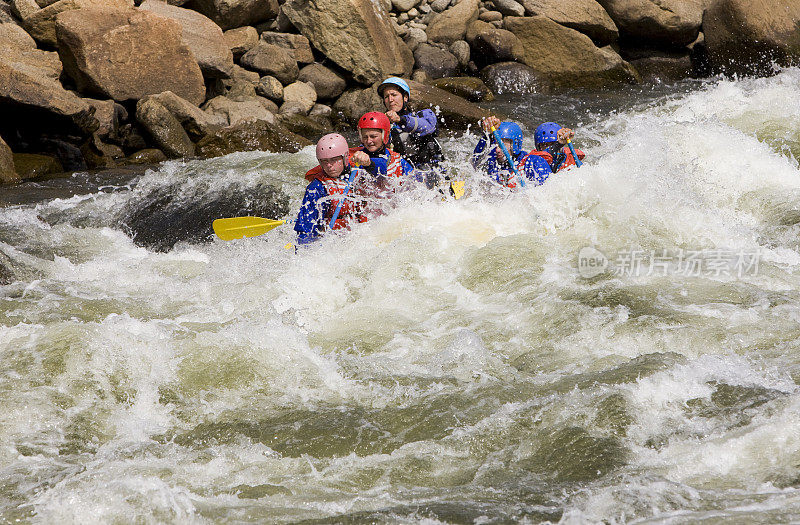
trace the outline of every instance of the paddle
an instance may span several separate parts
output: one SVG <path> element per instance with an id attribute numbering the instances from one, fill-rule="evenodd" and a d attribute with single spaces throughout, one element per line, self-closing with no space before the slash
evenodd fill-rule
<path id="1" fill-rule="evenodd" d="M 575 161 L 577 167 L 579 168 L 582 166 L 582 162 L 580 161 L 572 143 L 570 139 L 569 138 L 567 144 L 570 150 Z"/>
<path id="2" fill-rule="evenodd" d="M 521 187 L 525 187 L 525 182 L 524 177 L 521 177 L 516 167 L 514 162 L 503 141 L 499 136 L 497 132 L 497 128 L 492 124 L 491 129 L 496 142 L 505 156 L 509 164 L 515 175 L 520 182 Z"/>
<path id="3" fill-rule="evenodd" d="M 261 235 L 283 224 L 294 222 L 290 220 L 277 220 L 269 219 L 253 216 L 245 216 L 243 217 L 223 218 L 214 220 L 212 226 L 215 233 L 220 239 L 228 241 L 245 237 L 253 237 Z"/>
<path id="4" fill-rule="evenodd" d="M 356 171 L 358 171 L 359 164 L 355 162 L 356 169 L 351 169 L 347 184 L 345 189 L 336 208 L 328 227 L 332 230 L 337 219 L 340 213 L 341 209 L 346 197 L 350 190 L 353 181 L 355 177 Z"/>

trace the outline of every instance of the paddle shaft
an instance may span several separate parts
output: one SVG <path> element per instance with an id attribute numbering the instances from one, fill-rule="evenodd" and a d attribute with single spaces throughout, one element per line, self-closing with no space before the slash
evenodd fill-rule
<path id="1" fill-rule="evenodd" d="M 524 177 L 521 177 L 511 156 L 503 141 L 500 137 L 497 131 L 497 127 L 492 126 L 492 132 L 496 142 L 505 156 L 512 170 L 520 183 L 521 187 L 525 187 L 525 182 Z"/>
<path id="2" fill-rule="evenodd" d="M 569 139 L 568 140 L 567 144 L 570 150 L 575 161 L 577 167 L 579 168 L 582 166 L 582 162 L 580 161 L 572 143 Z"/>
<path id="3" fill-rule="evenodd" d="M 333 229 L 336 221 L 339 215 L 345 199 L 350 191 L 352 183 L 355 177 L 355 174 L 358 168 L 351 168 L 350 173 L 346 187 L 333 215 L 329 225 L 329 229 Z"/>

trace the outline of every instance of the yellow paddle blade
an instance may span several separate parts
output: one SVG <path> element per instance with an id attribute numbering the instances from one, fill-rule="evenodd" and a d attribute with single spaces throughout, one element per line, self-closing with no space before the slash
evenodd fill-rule
<path id="1" fill-rule="evenodd" d="M 261 235 L 287 222 L 286 220 L 274 220 L 251 216 L 244 217 L 224 218 L 214 220 L 212 224 L 214 232 L 220 239 L 228 241 L 245 237 L 253 237 Z"/>
<path id="2" fill-rule="evenodd" d="M 465 190 L 465 181 L 461 180 L 455 180 L 451 181 L 450 188 L 451 193 L 456 200 L 461 198 L 464 194 Z"/>

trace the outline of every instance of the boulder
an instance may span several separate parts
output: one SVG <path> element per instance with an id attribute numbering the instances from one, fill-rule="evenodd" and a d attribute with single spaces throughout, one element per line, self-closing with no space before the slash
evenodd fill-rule
<path id="1" fill-rule="evenodd" d="M 278 0 L 192 0 L 190 7 L 202 13 L 214 21 L 224 30 L 246 26 L 253 26 L 259 23 L 276 17 L 279 11 Z"/>
<path id="2" fill-rule="evenodd" d="M 497 11 L 506 16 L 525 16 L 525 7 L 515 0 L 492 0 L 492 3 Z"/>
<path id="3" fill-rule="evenodd" d="M 369 0 L 287 0 L 282 9 L 301 33 L 309 39 L 313 46 L 342 68 L 352 73 L 354 80 L 363 83 L 372 83 L 390 76 L 407 76 L 412 72 L 413 60 L 412 53 L 395 32 L 386 11 Z"/>
<path id="4" fill-rule="evenodd" d="M 196 151 L 201 157 L 208 158 L 221 156 L 240 151 L 251 151 L 255 150 L 277 152 L 298 152 L 301 148 L 311 145 L 311 141 L 292 132 L 277 123 L 274 124 L 264 120 L 260 120 L 253 122 L 246 122 L 236 125 L 223 128 L 203 138 L 197 145 Z"/>
<path id="5" fill-rule="evenodd" d="M 99 124 L 96 134 L 103 138 L 106 138 L 117 133 L 121 121 L 127 120 L 128 116 L 127 110 L 121 105 L 116 103 L 112 100 L 100 100 L 85 98 L 83 100 L 96 109 L 94 115 Z"/>
<path id="6" fill-rule="evenodd" d="M 604 8 L 595 0 L 562 0 L 555 2 L 544 0 L 521 0 L 527 15 L 533 16 L 538 15 L 547 17 L 561 25 L 575 29 L 587 35 L 599 46 L 609 45 L 617 41 L 619 37 L 619 31 L 616 25 Z"/>
<path id="7" fill-rule="evenodd" d="M 271 123 L 275 123 L 275 115 L 264 106 L 259 99 L 261 97 L 254 97 L 247 100 L 235 101 L 225 97 L 216 97 L 206 103 L 203 107 L 204 111 L 224 120 L 226 126 L 243 124 L 248 122 L 265 121 Z"/>
<path id="8" fill-rule="evenodd" d="M 683 47 L 694 41 L 699 34 L 703 10 L 708 0 L 597 0 L 606 11 L 619 29 L 621 37 L 640 42 L 642 41 L 658 45 L 672 47 Z M 748 5 L 752 7 L 752 2 L 748 1 Z"/>
<path id="9" fill-rule="evenodd" d="M 503 17 L 503 13 L 496 11 L 485 11 L 479 15 L 479 20 L 486 22 L 492 22 L 501 21 Z"/>
<path id="10" fill-rule="evenodd" d="M 215 79 L 214 83 L 209 83 L 209 87 L 207 93 L 207 100 L 219 96 L 225 96 L 229 98 L 236 99 L 244 96 L 255 97 L 255 89 L 258 85 L 260 76 L 257 72 L 249 71 L 237 65 L 234 65 L 231 78 L 227 79 Z"/>
<path id="11" fill-rule="evenodd" d="M 431 79 L 455 76 L 458 74 L 459 64 L 457 58 L 447 50 L 425 43 L 419 45 L 414 52 L 415 64 L 417 68 L 426 72 Z"/>
<path id="12" fill-rule="evenodd" d="M 444 11 L 450 6 L 451 0 L 435 0 L 429 3 L 433 12 L 439 13 Z"/>
<path id="13" fill-rule="evenodd" d="M 72 77 L 80 91 L 99 95 L 119 101 L 137 100 L 147 95 L 170 91 L 194 104 L 199 104 L 205 99 L 205 88 L 202 73 L 192 53 L 181 40 L 182 29 L 179 23 L 146 11 L 134 10 L 86 9 L 61 12 L 56 19 L 56 31 L 60 56 L 66 73 Z"/>
<path id="14" fill-rule="evenodd" d="M 124 9 L 133 7 L 133 0 L 60 0 L 23 18 L 23 25 L 30 35 L 39 42 L 51 47 L 57 46 L 56 32 L 55 28 L 56 18 L 60 13 L 73 10 L 89 8 Z"/>
<path id="15" fill-rule="evenodd" d="M 317 99 L 317 94 L 314 88 L 313 84 L 304 82 L 296 82 L 284 87 L 284 104 L 297 104 L 302 108 L 301 112 L 305 115 L 312 109 Z"/>
<path id="16" fill-rule="evenodd" d="M 182 26 L 182 41 L 192 52 L 205 77 L 210 78 L 230 78 L 233 67 L 233 56 L 221 29 L 216 23 L 200 13 L 180 7 L 172 6 L 160 0 L 146 0 L 140 5 L 140 9 L 152 12 L 163 17 L 174 20 Z"/>
<path id="17" fill-rule="evenodd" d="M 89 168 L 95 169 L 100 168 L 112 168 L 118 166 L 118 160 L 124 158 L 124 153 L 119 146 L 105 143 L 95 134 L 81 146 L 80 150 Z"/>
<path id="18" fill-rule="evenodd" d="M 407 12 L 414 8 L 419 4 L 421 0 L 391 0 L 391 3 L 395 11 L 402 13 Z"/>
<path id="19" fill-rule="evenodd" d="M 468 26 L 478 18 L 478 14 L 479 0 L 461 0 L 459 3 L 451 7 L 434 17 L 427 28 L 428 40 L 435 42 L 442 42 L 449 45 L 456 41 L 464 39 Z"/>
<path id="20" fill-rule="evenodd" d="M 471 77 L 449 77 L 432 80 L 431 85 L 472 102 L 488 102 L 494 100 L 494 95 L 480 78 Z"/>
<path id="21" fill-rule="evenodd" d="M 169 111 L 171 115 L 177 119 L 190 137 L 197 140 L 210 133 L 215 129 L 223 127 L 229 124 L 228 119 L 218 114 L 204 111 L 198 107 L 183 99 L 169 91 L 155 95 L 151 95 L 142 100 L 153 99 Z"/>
<path id="22" fill-rule="evenodd" d="M 479 68 L 481 68 L 489 64 L 510 61 L 521 61 L 524 55 L 524 47 L 521 40 L 512 32 L 504 29 L 499 29 L 492 27 L 476 34 L 472 41 L 472 47 L 474 50 L 474 61 Z"/>
<path id="23" fill-rule="evenodd" d="M 1 11 L 7 14 L 9 10 L 12 16 L 15 16 L 24 21 L 41 9 L 35 0 L 11 0 L 8 6 L 8 10 L 4 9 Z M 17 22 L 13 18 L 10 20 L 5 20 L 5 22 Z"/>
<path id="24" fill-rule="evenodd" d="M 664 82 L 674 82 L 691 77 L 694 72 L 689 50 L 672 52 L 647 49 L 640 50 L 626 49 L 624 57 L 640 74 L 643 82 L 651 83 Z"/>
<path id="25" fill-rule="evenodd" d="M 321 64 L 315 63 L 307 66 L 300 70 L 298 80 L 312 84 L 319 99 L 334 99 L 343 93 L 346 86 L 346 82 L 344 78 L 335 72 Z"/>
<path id="26" fill-rule="evenodd" d="M 637 72 L 610 47 L 597 48 L 589 37 L 575 30 L 562 26 L 543 16 L 532 17 L 507 17 L 504 25 L 522 41 L 524 51 L 523 62 L 537 72 L 548 78 L 556 87 L 603 87 L 625 83 L 634 83 L 640 80 Z"/>
<path id="27" fill-rule="evenodd" d="M 372 111 L 385 111 L 382 101 L 376 91 L 377 83 L 376 87 L 360 88 L 352 88 L 347 90 L 337 99 L 332 108 L 338 118 L 348 125 L 356 123 L 363 114 Z"/>
<path id="28" fill-rule="evenodd" d="M 552 85 L 548 78 L 524 64 L 515 62 L 502 62 L 487 66 L 481 70 L 480 77 L 495 94 L 519 94 L 546 93 L 551 91 Z"/>
<path id="29" fill-rule="evenodd" d="M 149 97 L 138 101 L 136 107 L 136 119 L 153 139 L 156 145 L 171 158 L 192 157 L 195 153 L 194 146 L 178 120 L 162 105 L 153 99 Z"/>
<path id="30" fill-rule="evenodd" d="M 64 170 L 61 164 L 56 158 L 46 155 L 22 153 L 14 153 L 13 158 L 14 169 L 22 180 L 29 180 L 38 178 L 53 174 L 62 173 Z M 0 181 L 2 181 L 2 175 L 0 175 Z"/>
<path id="31" fill-rule="evenodd" d="M 292 53 L 295 60 L 300 63 L 305 64 L 309 64 L 314 62 L 314 56 L 308 39 L 301 35 L 287 33 L 267 32 L 261 33 L 261 40 L 269 44 L 273 44 L 288 50 Z"/>
<path id="32" fill-rule="evenodd" d="M 333 131 L 330 121 L 323 123 L 323 119 L 315 119 L 300 113 L 282 113 L 278 118 L 280 123 L 289 130 L 294 133 L 315 142 L 322 136 Z"/>
<path id="33" fill-rule="evenodd" d="M 20 181 L 21 179 L 15 169 L 14 158 L 12 151 L 0 136 L 0 184 L 15 183 Z"/>
<path id="34" fill-rule="evenodd" d="M 770 74 L 774 71 L 773 62 L 781 66 L 800 63 L 800 3 L 795 1 L 777 0 L 756 0 L 752 1 L 734 0 L 721 0 L 712 5 L 705 11 L 702 22 L 708 59 L 712 70 L 732 74 Z"/>
<path id="35" fill-rule="evenodd" d="M 257 72 L 261 75 L 270 75 L 275 77 L 283 84 L 289 84 L 293 82 L 297 79 L 299 72 L 299 68 L 292 52 L 276 45 L 268 43 L 262 40 L 256 46 L 241 57 L 240 62 L 243 66 Z"/>
<path id="36" fill-rule="evenodd" d="M 265 76 L 261 77 L 256 89 L 257 94 L 268 99 L 275 101 L 283 101 L 283 86 L 274 76 Z"/>
<path id="37" fill-rule="evenodd" d="M 491 31 L 497 29 L 496 27 L 491 24 L 481 20 L 475 20 L 468 25 L 465 35 L 465 39 L 471 46 L 478 34 L 485 31 Z"/>
<path id="38" fill-rule="evenodd" d="M 140 164 L 156 164 L 167 160 L 166 155 L 161 150 L 154 148 L 146 148 L 137 151 L 127 157 L 125 163 L 137 165 Z"/>
<path id="39" fill-rule="evenodd" d="M 14 47 L 20 49 L 36 49 L 36 42 L 24 29 L 15 23 L 0 23 L 0 44 L 3 48 Z"/>
<path id="40" fill-rule="evenodd" d="M 404 37 L 404 41 L 409 48 L 413 52 L 417 48 L 419 44 L 427 42 L 428 38 L 426 33 L 423 29 L 412 27 L 406 33 Z"/>
<path id="41" fill-rule="evenodd" d="M 228 30 L 223 33 L 226 42 L 234 58 L 238 60 L 242 55 L 257 45 L 259 38 L 257 30 L 251 26 L 237 28 Z"/>
<path id="42" fill-rule="evenodd" d="M 461 69 L 465 69 L 470 61 L 471 55 L 470 44 L 463 40 L 458 40 L 449 46 L 449 51 L 456 57 L 458 64 Z"/>
<path id="43" fill-rule="evenodd" d="M 33 126 L 40 130 L 44 128 L 68 132 L 92 133 L 99 125 L 94 115 L 95 109 L 75 94 L 64 89 L 59 80 L 62 70 L 61 62 L 55 52 L 42 51 L 31 46 L 29 39 L 22 38 L 13 30 L 6 30 L 0 37 L 0 46 L 3 50 L 0 57 L 0 129 L 12 123 L 15 130 L 27 126 Z"/>

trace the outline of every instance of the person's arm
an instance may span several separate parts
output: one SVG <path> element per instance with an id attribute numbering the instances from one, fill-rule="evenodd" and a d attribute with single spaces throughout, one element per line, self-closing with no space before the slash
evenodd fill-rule
<path id="1" fill-rule="evenodd" d="M 297 233 L 297 244 L 306 244 L 317 240 L 321 234 L 324 226 L 323 221 L 331 201 L 326 200 L 319 202 L 323 197 L 327 196 L 327 192 L 324 186 L 320 181 L 315 179 L 307 187 L 295 224 L 294 229 Z"/>
<path id="2" fill-rule="evenodd" d="M 425 136 L 435 132 L 437 129 L 438 121 L 434 112 L 428 108 L 416 113 L 411 113 L 401 116 L 400 125 L 401 132 L 412 133 L 421 136 Z"/>
<path id="3" fill-rule="evenodd" d="M 487 156 L 489 152 L 490 148 L 487 146 L 490 144 L 490 140 L 488 136 L 484 135 L 480 139 L 473 152 L 471 160 L 473 168 L 477 169 L 484 165 L 487 161 Z"/>

